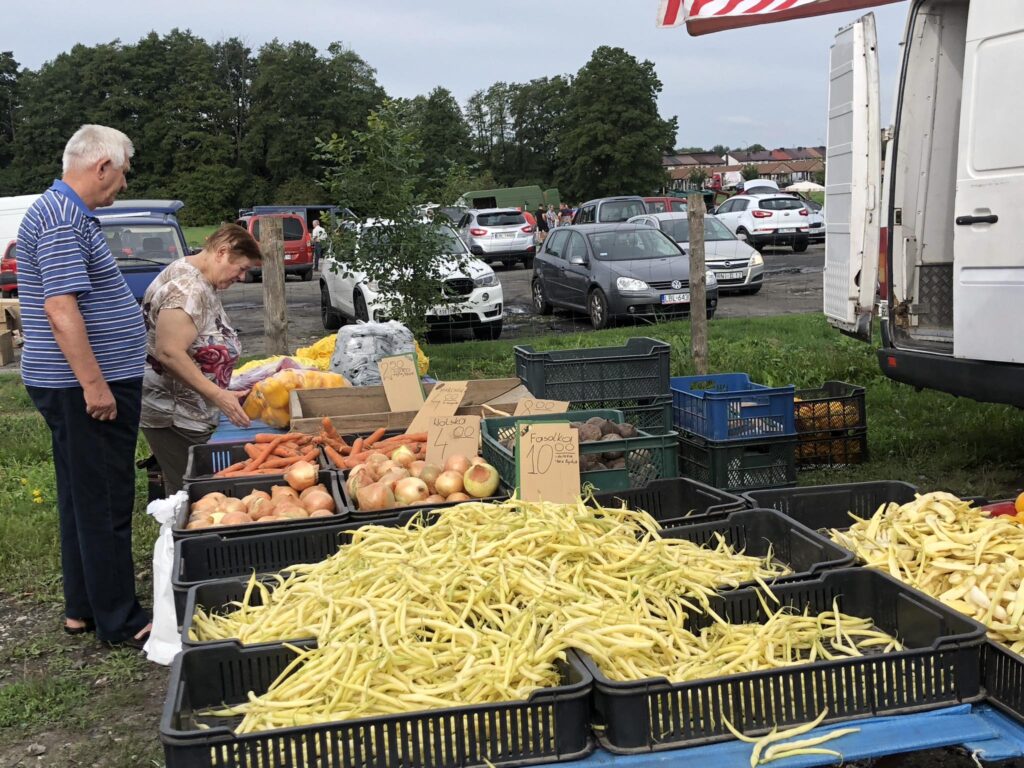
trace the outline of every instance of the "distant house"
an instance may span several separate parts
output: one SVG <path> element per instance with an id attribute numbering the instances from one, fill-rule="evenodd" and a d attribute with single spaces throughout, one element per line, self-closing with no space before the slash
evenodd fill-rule
<path id="1" fill-rule="evenodd" d="M 718 175 L 723 187 L 733 187 L 742 179 L 741 170 L 750 164 L 757 167 L 759 177 L 771 179 L 781 184 L 787 184 L 805 180 L 814 180 L 815 175 L 825 171 L 825 147 L 784 147 L 771 150 L 752 152 L 741 150 L 734 150 L 723 156 L 708 152 L 677 153 L 663 157 L 663 166 L 667 175 L 666 187 L 671 190 L 687 192 L 693 185 L 688 179 L 694 169 L 704 169 L 710 178 Z"/>

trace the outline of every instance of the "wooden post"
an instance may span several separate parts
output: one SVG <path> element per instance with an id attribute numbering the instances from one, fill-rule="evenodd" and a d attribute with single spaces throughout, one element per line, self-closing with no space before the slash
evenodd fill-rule
<path id="1" fill-rule="evenodd" d="M 264 217 L 259 220 L 260 225 L 260 244 L 263 255 L 262 274 L 265 311 L 265 355 L 288 355 L 287 338 L 287 321 L 284 262 L 283 221 L 277 217 Z"/>
<path id="2" fill-rule="evenodd" d="M 691 349 L 697 375 L 707 375 L 708 341 L 708 325 L 706 309 L 706 276 L 704 230 L 705 203 L 701 192 L 688 194 L 689 252 L 691 340 Z"/>

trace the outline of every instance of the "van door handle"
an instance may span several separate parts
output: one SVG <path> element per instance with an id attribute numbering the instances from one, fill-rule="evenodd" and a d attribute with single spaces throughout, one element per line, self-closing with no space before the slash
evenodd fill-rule
<path id="1" fill-rule="evenodd" d="M 961 216 L 956 217 L 955 222 L 957 226 L 964 226 L 983 223 L 988 224 L 994 224 L 998 222 L 998 215 L 992 214 L 982 215 L 977 216 L 973 215 Z"/>

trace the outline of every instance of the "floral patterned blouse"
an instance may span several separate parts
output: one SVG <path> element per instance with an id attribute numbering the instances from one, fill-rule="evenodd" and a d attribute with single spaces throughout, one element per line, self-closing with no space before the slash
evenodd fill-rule
<path id="1" fill-rule="evenodd" d="M 222 388 L 227 387 L 241 350 L 238 334 L 229 324 L 227 316 L 215 289 L 187 259 L 183 258 L 172 263 L 157 276 L 146 292 L 142 306 L 147 332 L 147 357 L 143 383 L 141 426 L 155 428 L 174 426 L 181 429 L 206 432 L 216 427 L 220 412 L 217 407 L 209 403 L 197 392 L 172 376 L 156 359 L 155 334 L 159 313 L 166 309 L 181 309 L 190 315 L 199 333 L 187 352 L 206 377 Z"/>

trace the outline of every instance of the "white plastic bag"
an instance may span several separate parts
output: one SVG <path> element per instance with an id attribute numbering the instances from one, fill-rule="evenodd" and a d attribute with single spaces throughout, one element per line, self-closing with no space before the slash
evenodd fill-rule
<path id="1" fill-rule="evenodd" d="M 383 323 L 373 322 L 343 326 L 338 332 L 329 370 L 343 375 L 354 387 L 381 385 L 378 362 L 381 358 L 393 355 L 415 353 L 414 338 L 410 330 L 395 320 Z"/>
<path id="2" fill-rule="evenodd" d="M 161 526 L 160 534 L 154 546 L 153 563 L 153 624 L 149 639 L 144 647 L 148 660 L 163 665 L 169 665 L 182 648 L 175 607 L 171 581 L 174 555 L 172 529 L 177 509 L 182 504 L 187 504 L 187 495 L 183 490 L 171 497 L 151 502 L 146 510 Z"/>

